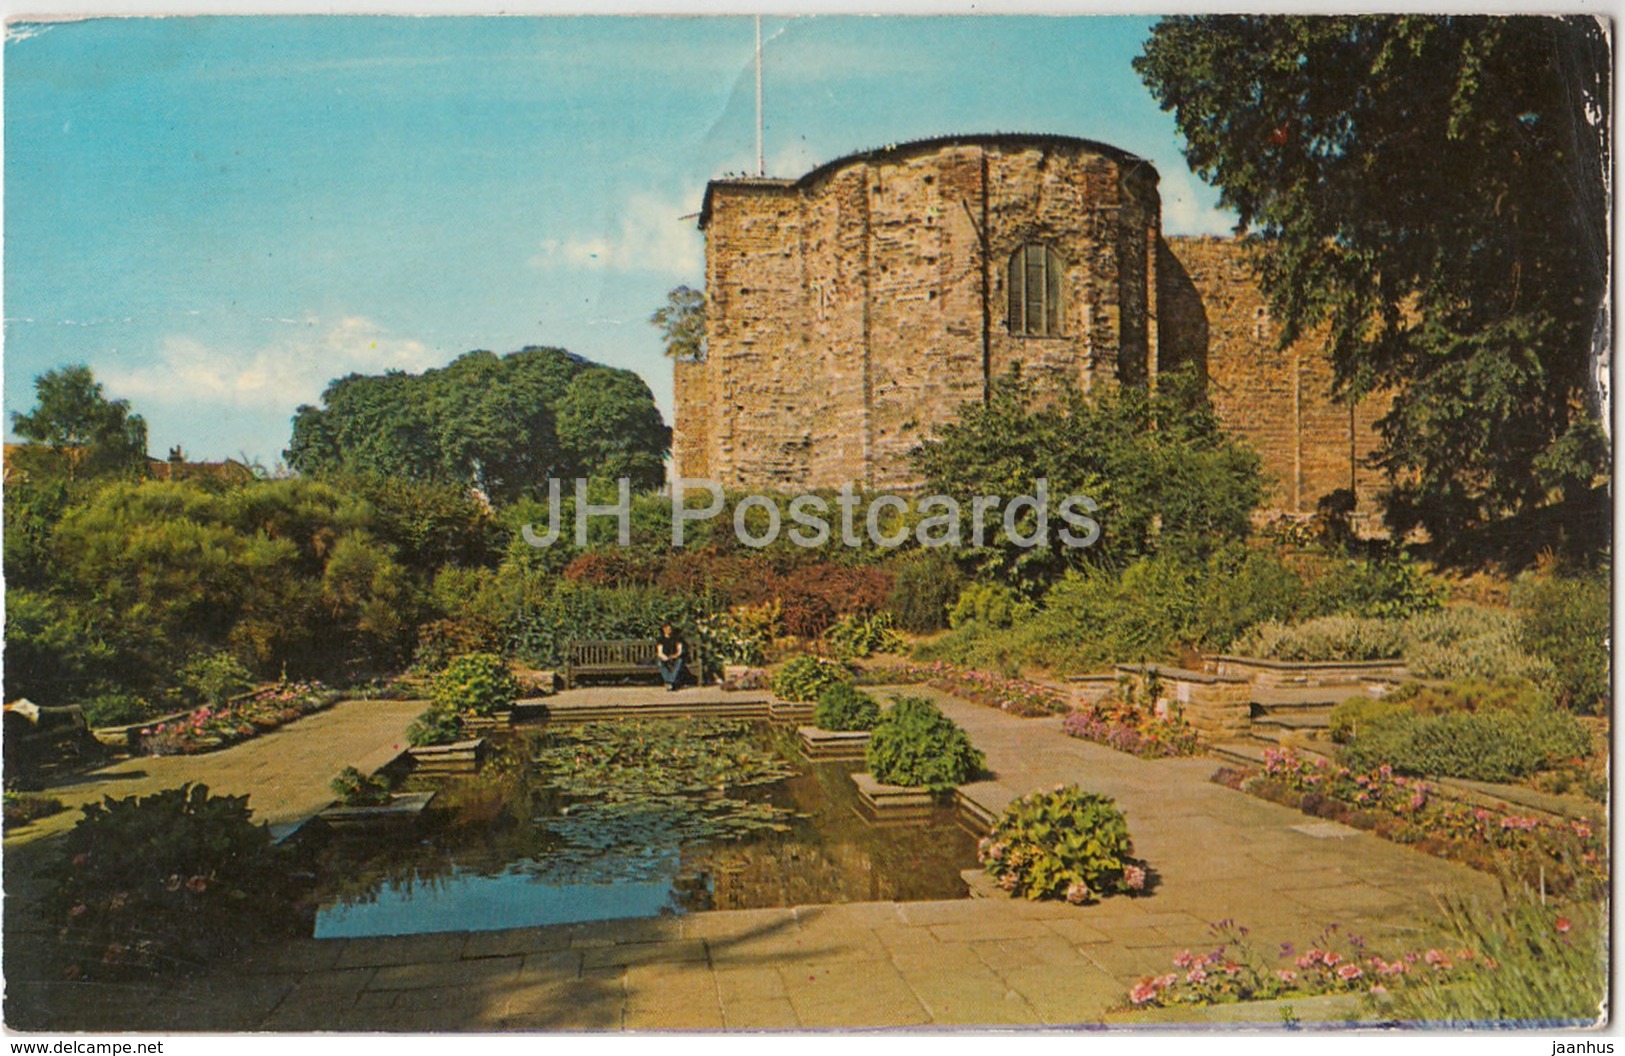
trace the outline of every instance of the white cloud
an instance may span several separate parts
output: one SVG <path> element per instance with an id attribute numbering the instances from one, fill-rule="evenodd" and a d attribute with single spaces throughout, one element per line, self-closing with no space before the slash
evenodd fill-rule
<path id="1" fill-rule="evenodd" d="M 703 271 L 703 241 L 693 215 L 698 206 L 688 206 L 644 192 L 629 197 L 613 232 L 543 240 L 530 265 L 548 269 L 602 270 L 620 272 L 643 271 L 691 277 Z"/>
<path id="2" fill-rule="evenodd" d="M 330 380 L 352 372 L 377 373 L 392 369 L 416 371 L 440 364 L 444 357 L 417 340 L 392 337 L 367 318 L 351 315 L 326 324 L 312 317 L 298 322 L 302 332 L 260 348 L 245 351 L 220 348 L 187 334 L 164 337 L 157 362 L 143 366 L 117 365 L 97 368 L 109 390 L 135 402 L 255 410 L 314 402 Z"/>
<path id="3" fill-rule="evenodd" d="M 1218 192 L 1199 182 L 1180 158 L 1176 164 L 1160 167 L 1160 190 L 1164 233 L 1171 235 L 1228 235 L 1233 232 L 1237 219 L 1235 213 L 1217 206 Z"/>

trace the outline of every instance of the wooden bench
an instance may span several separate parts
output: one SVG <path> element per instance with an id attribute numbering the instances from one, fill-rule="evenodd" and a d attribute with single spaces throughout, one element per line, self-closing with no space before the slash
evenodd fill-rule
<path id="1" fill-rule="evenodd" d="M 563 680 L 565 689 L 573 688 L 577 679 L 583 676 L 596 677 L 652 677 L 658 680 L 660 676 L 657 660 L 657 642 L 652 639 L 634 640 L 593 640 L 573 642 L 566 645 L 563 668 Z"/>

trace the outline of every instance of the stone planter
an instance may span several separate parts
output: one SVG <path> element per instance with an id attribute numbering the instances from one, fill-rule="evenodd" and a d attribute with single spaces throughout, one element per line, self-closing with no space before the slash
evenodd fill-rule
<path id="1" fill-rule="evenodd" d="M 513 719 L 513 713 L 511 709 L 487 716 L 465 714 L 462 718 L 462 725 L 464 730 L 472 732 L 490 732 L 511 727 Z"/>
<path id="2" fill-rule="evenodd" d="M 1129 678 L 1139 693 L 1148 696 L 1150 684 L 1154 682 L 1159 686 L 1153 709 L 1160 715 L 1178 715 L 1210 741 L 1244 736 L 1251 726 L 1252 683 L 1245 676 L 1220 674 L 1162 665 L 1136 665 L 1117 665 L 1116 672 Z"/>
<path id="3" fill-rule="evenodd" d="M 407 751 L 416 773 L 430 776 L 475 774 L 480 770 L 486 759 L 486 741 L 483 737 L 442 745 L 411 747 Z"/>
<path id="4" fill-rule="evenodd" d="M 1206 658 L 1206 664 L 1217 676 L 1245 678 L 1259 688 L 1287 688 L 1352 685 L 1369 682 L 1392 683 L 1402 682 L 1408 678 L 1408 669 L 1401 658 L 1366 661 L 1297 662 L 1219 654 Z"/>
<path id="5" fill-rule="evenodd" d="M 406 826 L 417 824 L 438 793 L 430 792 L 396 793 L 392 795 L 389 803 L 370 806 L 345 806 L 336 802 L 316 815 L 333 828 L 342 829 Z"/>
<path id="6" fill-rule="evenodd" d="M 811 726 L 797 726 L 797 732 L 802 754 L 813 761 L 847 760 L 859 760 L 864 758 L 870 737 L 869 731 L 829 731 Z"/>
<path id="7" fill-rule="evenodd" d="M 910 823 L 928 818 L 939 804 L 951 801 L 952 793 L 937 793 L 925 788 L 897 786 L 881 783 L 867 773 L 854 773 L 849 776 L 856 787 L 865 818 L 876 824 Z"/>

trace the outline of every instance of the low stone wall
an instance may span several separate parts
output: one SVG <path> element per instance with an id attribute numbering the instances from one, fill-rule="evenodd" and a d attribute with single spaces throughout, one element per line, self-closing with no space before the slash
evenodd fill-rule
<path id="1" fill-rule="evenodd" d="M 1129 679 L 1137 692 L 1152 700 L 1157 714 L 1181 716 L 1207 740 L 1225 739 L 1244 735 L 1251 726 L 1250 705 L 1253 684 L 1244 676 L 1219 674 L 1161 665 L 1118 665 L 1115 671 Z M 1150 691 L 1153 681 L 1156 685 L 1155 695 Z"/>
<path id="2" fill-rule="evenodd" d="M 1369 681 L 1398 682 L 1406 680 L 1409 675 L 1408 669 L 1401 659 L 1364 661 L 1294 662 L 1220 654 L 1207 658 L 1207 666 L 1219 677 L 1240 677 L 1250 681 L 1259 688 L 1285 688 L 1351 684 Z"/>

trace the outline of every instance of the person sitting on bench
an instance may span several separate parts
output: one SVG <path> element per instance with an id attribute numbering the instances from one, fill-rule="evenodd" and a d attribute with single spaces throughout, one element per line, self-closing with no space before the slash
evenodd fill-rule
<path id="1" fill-rule="evenodd" d="M 667 691 L 674 691 L 681 677 L 686 656 L 685 644 L 681 635 L 670 623 L 663 623 L 657 641 L 657 663 Z"/>

